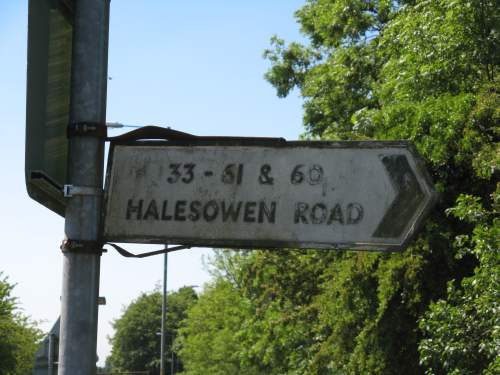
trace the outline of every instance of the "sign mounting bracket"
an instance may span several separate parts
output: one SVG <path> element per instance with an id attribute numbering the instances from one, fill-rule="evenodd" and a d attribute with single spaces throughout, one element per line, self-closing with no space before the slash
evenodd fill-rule
<path id="1" fill-rule="evenodd" d="M 103 194 L 103 190 L 99 188 L 84 186 L 76 186 L 68 184 L 66 184 L 63 188 L 63 194 L 65 198 L 76 196 L 100 196 Z"/>

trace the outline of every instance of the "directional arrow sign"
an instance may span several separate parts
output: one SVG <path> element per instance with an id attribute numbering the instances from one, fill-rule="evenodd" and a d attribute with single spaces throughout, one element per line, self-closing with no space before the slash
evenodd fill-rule
<path id="1" fill-rule="evenodd" d="M 138 142 L 126 145 L 112 145 L 109 161 L 106 188 L 104 235 L 106 241 L 149 243 L 166 243 L 218 247 L 272 248 L 292 247 L 309 248 L 342 248 L 391 250 L 403 248 L 435 201 L 436 194 L 413 146 L 407 142 L 294 142 L 222 141 L 213 140 L 204 142 L 182 143 Z"/>

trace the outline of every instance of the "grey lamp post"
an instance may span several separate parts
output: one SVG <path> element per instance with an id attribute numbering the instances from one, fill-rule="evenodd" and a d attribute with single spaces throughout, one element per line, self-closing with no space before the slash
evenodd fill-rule
<path id="1" fill-rule="evenodd" d="M 166 336 L 165 332 L 166 328 L 166 321 L 167 299 L 167 280 L 168 258 L 168 253 L 165 253 L 164 256 L 163 281 L 162 305 L 161 322 L 161 342 L 160 357 L 161 355 L 160 362 L 160 375 L 165 375 L 165 352 Z M 165 244 L 165 249 L 169 248 Z"/>

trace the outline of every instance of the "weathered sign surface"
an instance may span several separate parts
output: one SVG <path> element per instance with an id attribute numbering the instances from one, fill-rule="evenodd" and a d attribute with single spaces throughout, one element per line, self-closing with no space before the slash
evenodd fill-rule
<path id="1" fill-rule="evenodd" d="M 185 145 L 171 145 L 137 143 L 129 145 L 114 145 L 111 150 L 106 187 L 104 235 L 106 241 L 149 243 L 167 243 L 219 247 L 243 247 L 266 248 L 294 247 L 309 248 L 345 248 L 390 250 L 403 248 L 436 198 L 435 193 L 412 145 L 406 142 L 284 142 L 275 145 L 235 144 L 219 142 Z"/>

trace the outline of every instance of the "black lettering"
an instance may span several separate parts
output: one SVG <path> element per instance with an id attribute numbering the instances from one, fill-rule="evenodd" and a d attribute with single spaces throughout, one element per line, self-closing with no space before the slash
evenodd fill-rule
<path id="1" fill-rule="evenodd" d="M 298 223 L 301 222 L 307 224 L 309 223 L 305 214 L 306 212 L 309 208 L 308 204 L 303 202 L 297 202 L 295 206 L 294 223 Z"/>
<path id="2" fill-rule="evenodd" d="M 291 182 L 292 184 L 297 185 L 303 182 L 304 178 L 304 174 L 301 170 L 301 168 L 305 166 L 301 164 L 297 165 L 296 165 L 293 170 L 291 176 Z"/>
<path id="3" fill-rule="evenodd" d="M 241 184 L 243 175 L 243 164 L 239 164 L 238 167 L 237 179 L 236 183 L 239 185 Z"/>
<path id="4" fill-rule="evenodd" d="M 150 203 L 144 215 L 143 220 L 146 220 L 150 218 L 157 220 L 159 219 L 158 211 L 156 203 L 157 202 L 153 199 Z"/>
<path id="5" fill-rule="evenodd" d="M 344 219 L 342 209 L 340 204 L 338 202 L 330 211 L 330 213 L 327 224 L 329 225 L 333 223 L 333 221 L 337 221 L 341 224 L 344 224 Z"/>
<path id="6" fill-rule="evenodd" d="M 217 216 L 219 211 L 218 203 L 214 200 L 210 200 L 204 207 L 203 212 L 203 216 L 206 221 L 209 222 L 213 221 Z"/>
<path id="7" fill-rule="evenodd" d="M 269 185 L 273 185 L 274 178 L 270 176 L 271 170 L 271 166 L 267 164 L 263 164 L 265 165 L 261 166 L 259 178 L 259 182 L 260 184 Z"/>
<path id="8" fill-rule="evenodd" d="M 259 201 L 259 207 L 258 222 L 261 223 L 264 221 L 264 216 L 266 217 L 268 222 L 271 223 L 275 223 L 276 203 L 277 202 L 271 202 L 270 208 L 267 206 L 265 202 L 261 201 L 260 203 Z"/>
<path id="9" fill-rule="evenodd" d="M 225 222 L 229 219 L 231 219 L 235 223 L 238 219 L 242 204 L 243 203 L 239 200 L 235 206 L 235 202 L 231 202 L 228 206 L 226 206 L 226 202 L 222 201 L 221 204 L 222 217 L 222 221 Z"/>
<path id="10" fill-rule="evenodd" d="M 184 215 L 187 202 L 185 200 L 181 200 L 176 202 L 175 209 L 174 220 L 177 221 L 185 221 L 186 219 L 186 217 Z"/>
<path id="11" fill-rule="evenodd" d="M 139 200 L 137 205 L 135 207 L 133 204 L 133 199 L 129 199 L 127 204 L 126 219 L 130 221 L 132 214 L 136 213 L 136 220 L 141 220 L 142 218 L 142 213 L 143 199 Z"/>
<path id="12" fill-rule="evenodd" d="M 189 220 L 194 221 L 195 221 L 199 220 L 200 216 L 201 201 L 192 201 L 190 204 L 190 213 L 188 216 Z"/>
<path id="13" fill-rule="evenodd" d="M 224 169 L 221 178 L 222 182 L 226 184 L 233 184 L 235 180 L 235 170 L 236 164 L 228 164 Z"/>
<path id="14" fill-rule="evenodd" d="M 363 218 L 364 214 L 364 210 L 362 206 L 358 203 L 350 203 L 347 207 L 347 224 L 356 224 L 360 222 Z"/>
<path id="15" fill-rule="evenodd" d="M 320 165 L 314 164 L 309 169 L 309 184 L 312 185 L 316 185 L 320 183 L 323 179 L 323 173 L 324 175 L 323 169 Z"/>
<path id="16" fill-rule="evenodd" d="M 244 217 L 243 218 L 244 222 L 255 222 L 255 210 L 257 203 L 255 202 L 246 202 L 245 205 Z"/>
<path id="17" fill-rule="evenodd" d="M 313 206 L 312 206 L 310 214 L 311 222 L 314 224 L 322 224 L 325 222 L 327 214 L 327 207 L 322 203 L 318 203 Z M 319 211 L 319 216 L 318 214 Z"/>
<path id="18" fill-rule="evenodd" d="M 162 205 L 162 211 L 161 220 L 165 221 L 169 221 L 172 220 L 172 216 L 171 215 L 167 215 L 168 202 L 169 201 L 165 200 Z"/>
<path id="19" fill-rule="evenodd" d="M 171 175 L 173 176 L 168 177 L 167 180 L 169 183 L 173 183 L 177 182 L 177 181 L 181 175 L 181 174 L 179 171 L 181 164 L 173 163 L 169 165 L 170 171 L 171 169 Z"/>
<path id="20" fill-rule="evenodd" d="M 195 164 L 191 163 L 188 163 L 183 166 L 186 171 L 187 176 L 182 178 L 182 181 L 185 183 L 190 183 L 194 178 L 194 174 L 193 169 L 194 171 Z"/>

